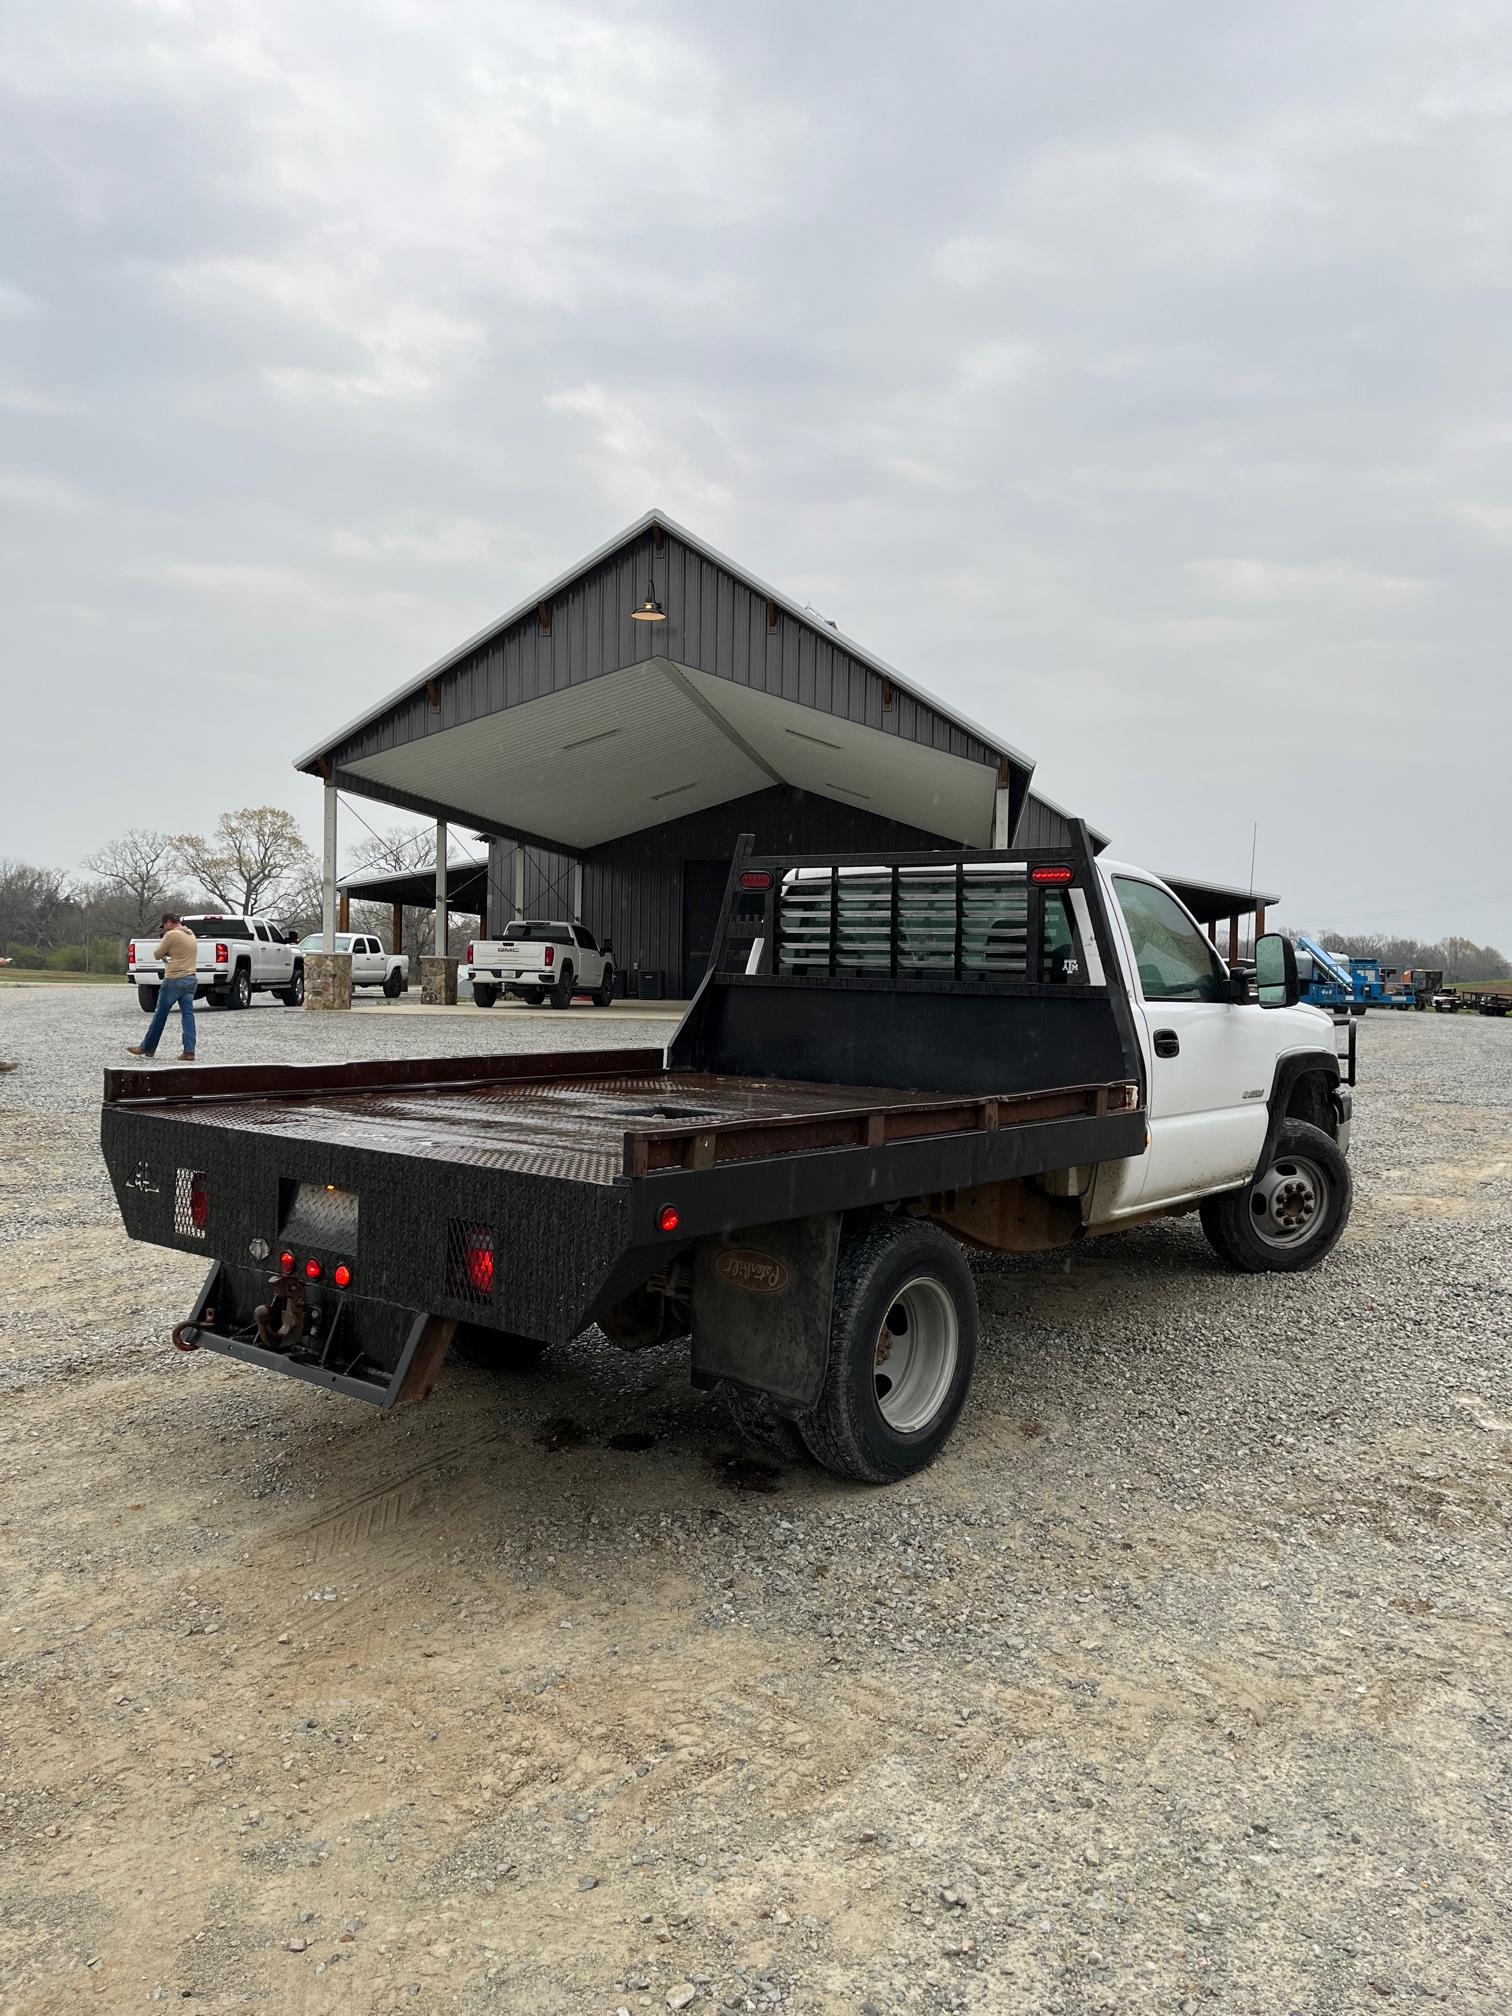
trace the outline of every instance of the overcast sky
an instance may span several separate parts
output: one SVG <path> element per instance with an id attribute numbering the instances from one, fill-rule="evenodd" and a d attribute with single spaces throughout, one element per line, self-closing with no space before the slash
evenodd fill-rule
<path id="1" fill-rule="evenodd" d="M 1258 881 L 1283 890 L 1288 920 L 1512 941 L 1507 642 L 1512 553 L 1512 8 L 1447 0 L 1214 6 L 1213 0 L 617 6 L 430 0 L 49 0 L 0 15 L 0 560 L 4 594 L 0 852 L 68 865 L 127 825 L 204 826 L 227 804 L 281 801 L 318 837 L 318 790 L 291 758 L 654 504 L 1038 759 L 1040 787 L 1111 831 L 1125 856 L 1244 883 L 1259 820 Z"/>

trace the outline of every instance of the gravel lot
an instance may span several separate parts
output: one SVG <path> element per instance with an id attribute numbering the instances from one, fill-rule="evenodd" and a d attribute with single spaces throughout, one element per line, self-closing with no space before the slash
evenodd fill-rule
<path id="1" fill-rule="evenodd" d="M 606 2016 L 618 2010 L 1161 2012 L 1315 2016 L 1425 2004 L 1501 2016 L 1511 2000 L 1507 1872 L 1512 1023 L 1374 1013 L 1362 1026 L 1354 1223 L 1325 1269 L 1297 1280 L 1227 1276 L 1190 1220 L 1041 1260 L 979 1264 L 985 1343 L 973 1404 L 937 1467 L 885 1493 L 740 1462 L 719 1401 L 690 1392 L 678 1349 L 627 1357 L 585 1338 L 524 1377 L 451 1367 L 430 1404 L 390 1418 L 168 1343 L 200 1267 L 122 1238 L 95 1145 L 99 1074 L 143 1024 L 126 988 L 0 990 L 0 1190 L 1 1587 L 0 2010 L 50 2013 L 189 1998 L 203 2008 Z M 599 1043 L 594 1015 L 322 1018 L 265 1007 L 205 1022 L 214 1061 Z"/>

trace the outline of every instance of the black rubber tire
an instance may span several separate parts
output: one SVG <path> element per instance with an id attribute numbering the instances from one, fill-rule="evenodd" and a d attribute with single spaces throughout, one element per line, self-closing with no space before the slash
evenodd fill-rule
<path id="1" fill-rule="evenodd" d="M 492 1008 L 498 1000 L 500 991 L 497 986 L 487 983 L 481 985 L 475 981 L 472 990 L 472 997 L 475 1005 L 483 1009 Z"/>
<path id="2" fill-rule="evenodd" d="M 526 1372 L 535 1368 L 548 1346 L 540 1341 L 470 1323 L 459 1322 L 453 1337 L 453 1350 L 459 1357 L 485 1370 L 501 1372 Z"/>
<path id="3" fill-rule="evenodd" d="M 237 969 L 232 981 L 227 1000 L 229 1006 L 238 1010 L 249 1008 L 252 1000 L 252 986 L 249 969 L 245 966 Z"/>
<path id="4" fill-rule="evenodd" d="M 528 1006 L 537 1007 L 541 1005 L 545 997 L 545 990 L 538 987 L 520 989 L 520 997 Z"/>
<path id="5" fill-rule="evenodd" d="M 833 1474 L 860 1482 L 889 1483 L 918 1472 L 932 1462 L 951 1434 L 964 1404 L 974 1370 L 978 1331 L 976 1294 L 972 1275 L 959 1245 L 938 1227 L 913 1218 L 876 1216 L 843 1234 L 837 1259 L 831 1315 L 829 1356 L 823 1389 L 815 1408 L 797 1418 L 803 1440 L 816 1461 Z M 904 1434 L 885 1421 L 876 1393 L 876 1351 L 879 1334 L 900 1289 L 920 1275 L 937 1282 L 951 1297 L 958 1327 L 956 1364 L 949 1386 L 928 1424 Z"/>
<path id="6" fill-rule="evenodd" d="M 278 997 L 285 1006 L 299 1008 L 303 1006 L 305 991 L 304 970 L 302 964 L 295 968 L 293 980 L 289 987 L 277 991 Z"/>
<path id="7" fill-rule="evenodd" d="M 385 996 L 391 1000 L 399 998 L 404 988 L 404 979 L 401 971 L 396 967 L 386 977 L 383 983 L 382 990 Z"/>
<path id="8" fill-rule="evenodd" d="M 594 992 L 593 999 L 598 1007 L 607 1007 L 611 1005 L 614 997 L 614 973 L 611 965 L 605 964 L 599 988 Z"/>
<path id="9" fill-rule="evenodd" d="M 1254 1185 L 1205 1199 L 1199 1211 L 1205 1234 L 1218 1256 L 1236 1270 L 1249 1273 L 1306 1271 L 1319 1264 L 1333 1248 L 1347 1224 L 1352 1204 L 1352 1177 L 1347 1159 L 1330 1135 L 1309 1123 L 1288 1120 L 1282 1124 L 1266 1171 L 1293 1156 L 1305 1157 L 1318 1165 L 1328 1182 L 1329 1200 L 1313 1232 L 1296 1246 L 1280 1247 L 1265 1243 L 1254 1227 L 1252 1202 Z"/>
<path id="10" fill-rule="evenodd" d="M 723 1395 L 727 1410 L 737 1431 L 745 1442 L 762 1455 L 783 1464 L 808 1464 L 809 1450 L 797 1423 L 778 1412 L 769 1396 L 726 1386 Z"/>
<path id="11" fill-rule="evenodd" d="M 143 1012 L 149 1015 L 155 1011 L 158 1001 L 159 991 L 156 986 L 138 985 L 137 990 L 139 1006 Z"/>
<path id="12" fill-rule="evenodd" d="M 1353 1017 L 1357 1019 L 1363 1018 L 1367 1012 L 1367 1004 L 1355 1003 L 1350 1006 L 1350 1012 Z"/>
<path id="13" fill-rule="evenodd" d="M 227 1009 L 231 1004 L 229 995 L 226 991 L 217 989 L 210 989 L 205 998 L 208 1005 L 211 1009 L 222 1010 Z"/>
<path id="14" fill-rule="evenodd" d="M 564 963 L 556 983 L 549 991 L 547 997 L 553 1009 L 564 1009 L 570 1006 L 574 991 L 575 976 L 571 963 Z"/>

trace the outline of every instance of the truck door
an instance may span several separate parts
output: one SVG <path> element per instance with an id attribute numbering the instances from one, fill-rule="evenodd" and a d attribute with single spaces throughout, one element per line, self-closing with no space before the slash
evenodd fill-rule
<path id="1" fill-rule="evenodd" d="M 1274 1052 L 1263 1009 L 1230 1001 L 1226 970 L 1196 923 L 1170 892 L 1153 882 L 1118 872 L 1112 879 L 1137 983 L 1135 1014 L 1142 1023 L 1150 1090 L 1150 1142 L 1137 1195 L 1125 1190 L 1122 1205 L 1144 1208 L 1245 1180 L 1252 1172 L 1265 1140 Z"/>

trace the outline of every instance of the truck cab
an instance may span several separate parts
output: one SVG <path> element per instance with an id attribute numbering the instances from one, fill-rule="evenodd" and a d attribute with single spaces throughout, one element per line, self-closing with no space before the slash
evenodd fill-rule
<path id="1" fill-rule="evenodd" d="M 1348 1148 L 1351 1094 L 1338 1072 L 1333 1018 L 1318 1006 L 1267 1004 L 1264 988 L 1233 972 L 1172 891 L 1143 867 L 1100 859 L 1096 866 L 1104 886 L 1148 1087 L 1149 1142 L 1143 1155 L 1107 1165 L 1100 1172 L 1088 1223 L 1108 1223 L 1153 1209 L 1167 1209 L 1250 1177 L 1266 1139 L 1269 1116 L 1278 1098 Z"/>

